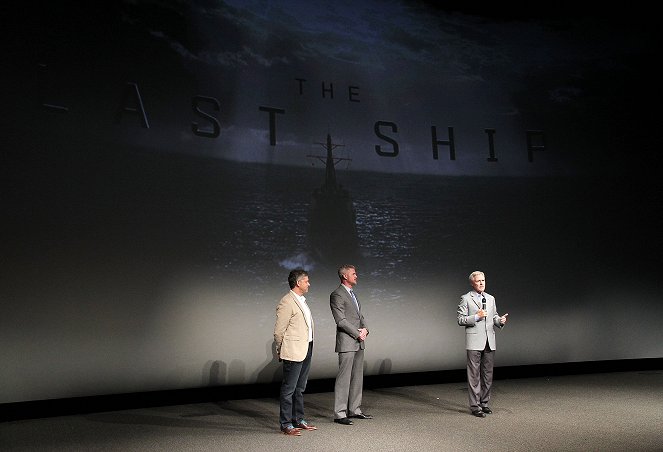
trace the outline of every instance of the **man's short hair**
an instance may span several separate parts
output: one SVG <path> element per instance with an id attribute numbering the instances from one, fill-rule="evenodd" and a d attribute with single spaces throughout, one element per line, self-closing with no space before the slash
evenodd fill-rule
<path id="1" fill-rule="evenodd" d="M 288 280 L 289 285 L 290 289 L 292 289 L 296 286 L 298 281 L 307 276 L 308 276 L 308 274 L 305 270 L 301 269 L 294 269 L 289 273 Z"/>
<path id="2" fill-rule="evenodd" d="M 483 275 L 485 278 L 485 274 L 481 271 L 473 271 L 469 276 L 469 281 L 472 282 L 474 281 L 474 277 L 478 275 Z"/>
<path id="3" fill-rule="evenodd" d="M 345 264 L 338 268 L 338 275 L 341 281 L 342 281 L 344 277 L 348 270 L 352 269 L 356 269 L 355 265 Z"/>

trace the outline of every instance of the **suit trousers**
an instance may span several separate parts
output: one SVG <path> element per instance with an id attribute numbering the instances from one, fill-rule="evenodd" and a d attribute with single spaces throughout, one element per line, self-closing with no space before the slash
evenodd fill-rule
<path id="1" fill-rule="evenodd" d="M 339 369 L 335 383 L 334 417 L 338 419 L 361 413 L 361 408 L 363 385 L 363 372 L 364 350 L 360 349 L 356 352 L 339 352 Z"/>
<path id="2" fill-rule="evenodd" d="M 493 369 L 495 352 L 491 350 L 487 342 L 484 350 L 466 350 L 467 354 L 467 373 L 468 385 L 469 405 L 471 410 L 475 411 L 482 407 L 487 406 L 490 399 L 491 389 L 493 377 Z"/>
<path id="3" fill-rule="evenodd" d="M 313 346 L 313 342 L 309 342 L 309 346 L 307 354 L 304 360 L 300 362 L 283 360 L 283 378 L 280 390 L 280 417 L 279 419 L 281 427 L 298 422 L 304 418 L 304 405 L 303 394 L 305 390 L 310 369 Z"/>

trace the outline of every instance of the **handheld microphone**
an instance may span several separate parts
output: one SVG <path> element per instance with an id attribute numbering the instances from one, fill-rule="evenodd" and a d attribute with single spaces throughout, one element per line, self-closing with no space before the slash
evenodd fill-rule
<path id="1" fill-rule="evenodd" d="M 482 296 L 482 309 L 485 313 L 486 309 L 486 301 L 485 297 Z"/>

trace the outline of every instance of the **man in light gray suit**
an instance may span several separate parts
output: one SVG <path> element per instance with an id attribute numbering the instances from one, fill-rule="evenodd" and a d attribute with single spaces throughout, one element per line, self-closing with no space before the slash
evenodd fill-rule
<path id="1" fill-rule="evenodd" d="M 372 419 L 371 415 L 362 412 L 361 408 L 363 384 L 363 365 L 365 342 L 368 332 L 367 325 L 361 310 L 361 306 L 353 290 L 357 282 L 356 268 L 352 265 L 343 265 L 337 270 L 341 283 L 338 288 L 330 294 L 330 305 L 333 317 L 337 326 L 335 351 L 339 354 L 339 369 L 335 383 L 334 422 L 344 425 L 352 425 L 350 418 Z"/>
<path id="2" fill-rule="evenodd" d="M 458 325 L 464 326 L 466 335 L 467 370 L 469 403 L 472 414 L 478 417 L 484 417 L 493 411 L 487 406 L 490 398 L 493 375 L 494 355 L 496 348 L 495 332 L 494 327 L 502 328 L 506 322 L 508 314 L 501 316 L 497 313 L 495 298 L 489 294 L 484 292 L 485 286 L 485 276 L 483 272 L 475 271 L 468 277 L 473 290 L 461 296 L 461 301 L 458 307 L 457 314 Z"/>

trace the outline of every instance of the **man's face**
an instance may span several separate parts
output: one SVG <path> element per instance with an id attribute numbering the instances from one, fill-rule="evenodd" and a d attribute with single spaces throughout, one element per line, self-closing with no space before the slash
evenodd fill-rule
<path id="1" fill-rule="evenodd" d="M 355 286 L 357 283 L 357 274 L 355 269 L 348 269 L 345 275 L 346 282 L 351 286 Z"/>
<path id="2" fill-rule="evenodd" d="M 308 291 L 310 286 L 309 277 L 305 276 L 303 277 L 297 281 L 297 285 L 303 294 L 306 294 Z"/>
<path id="3" fill-rule="evenodd" d="M 473 288 L 476 292 L 481 293 L 484 291 L 485 287 L 485 276 L 482 274 L 478 274 L 473 277 L 471 284 Z"/>

